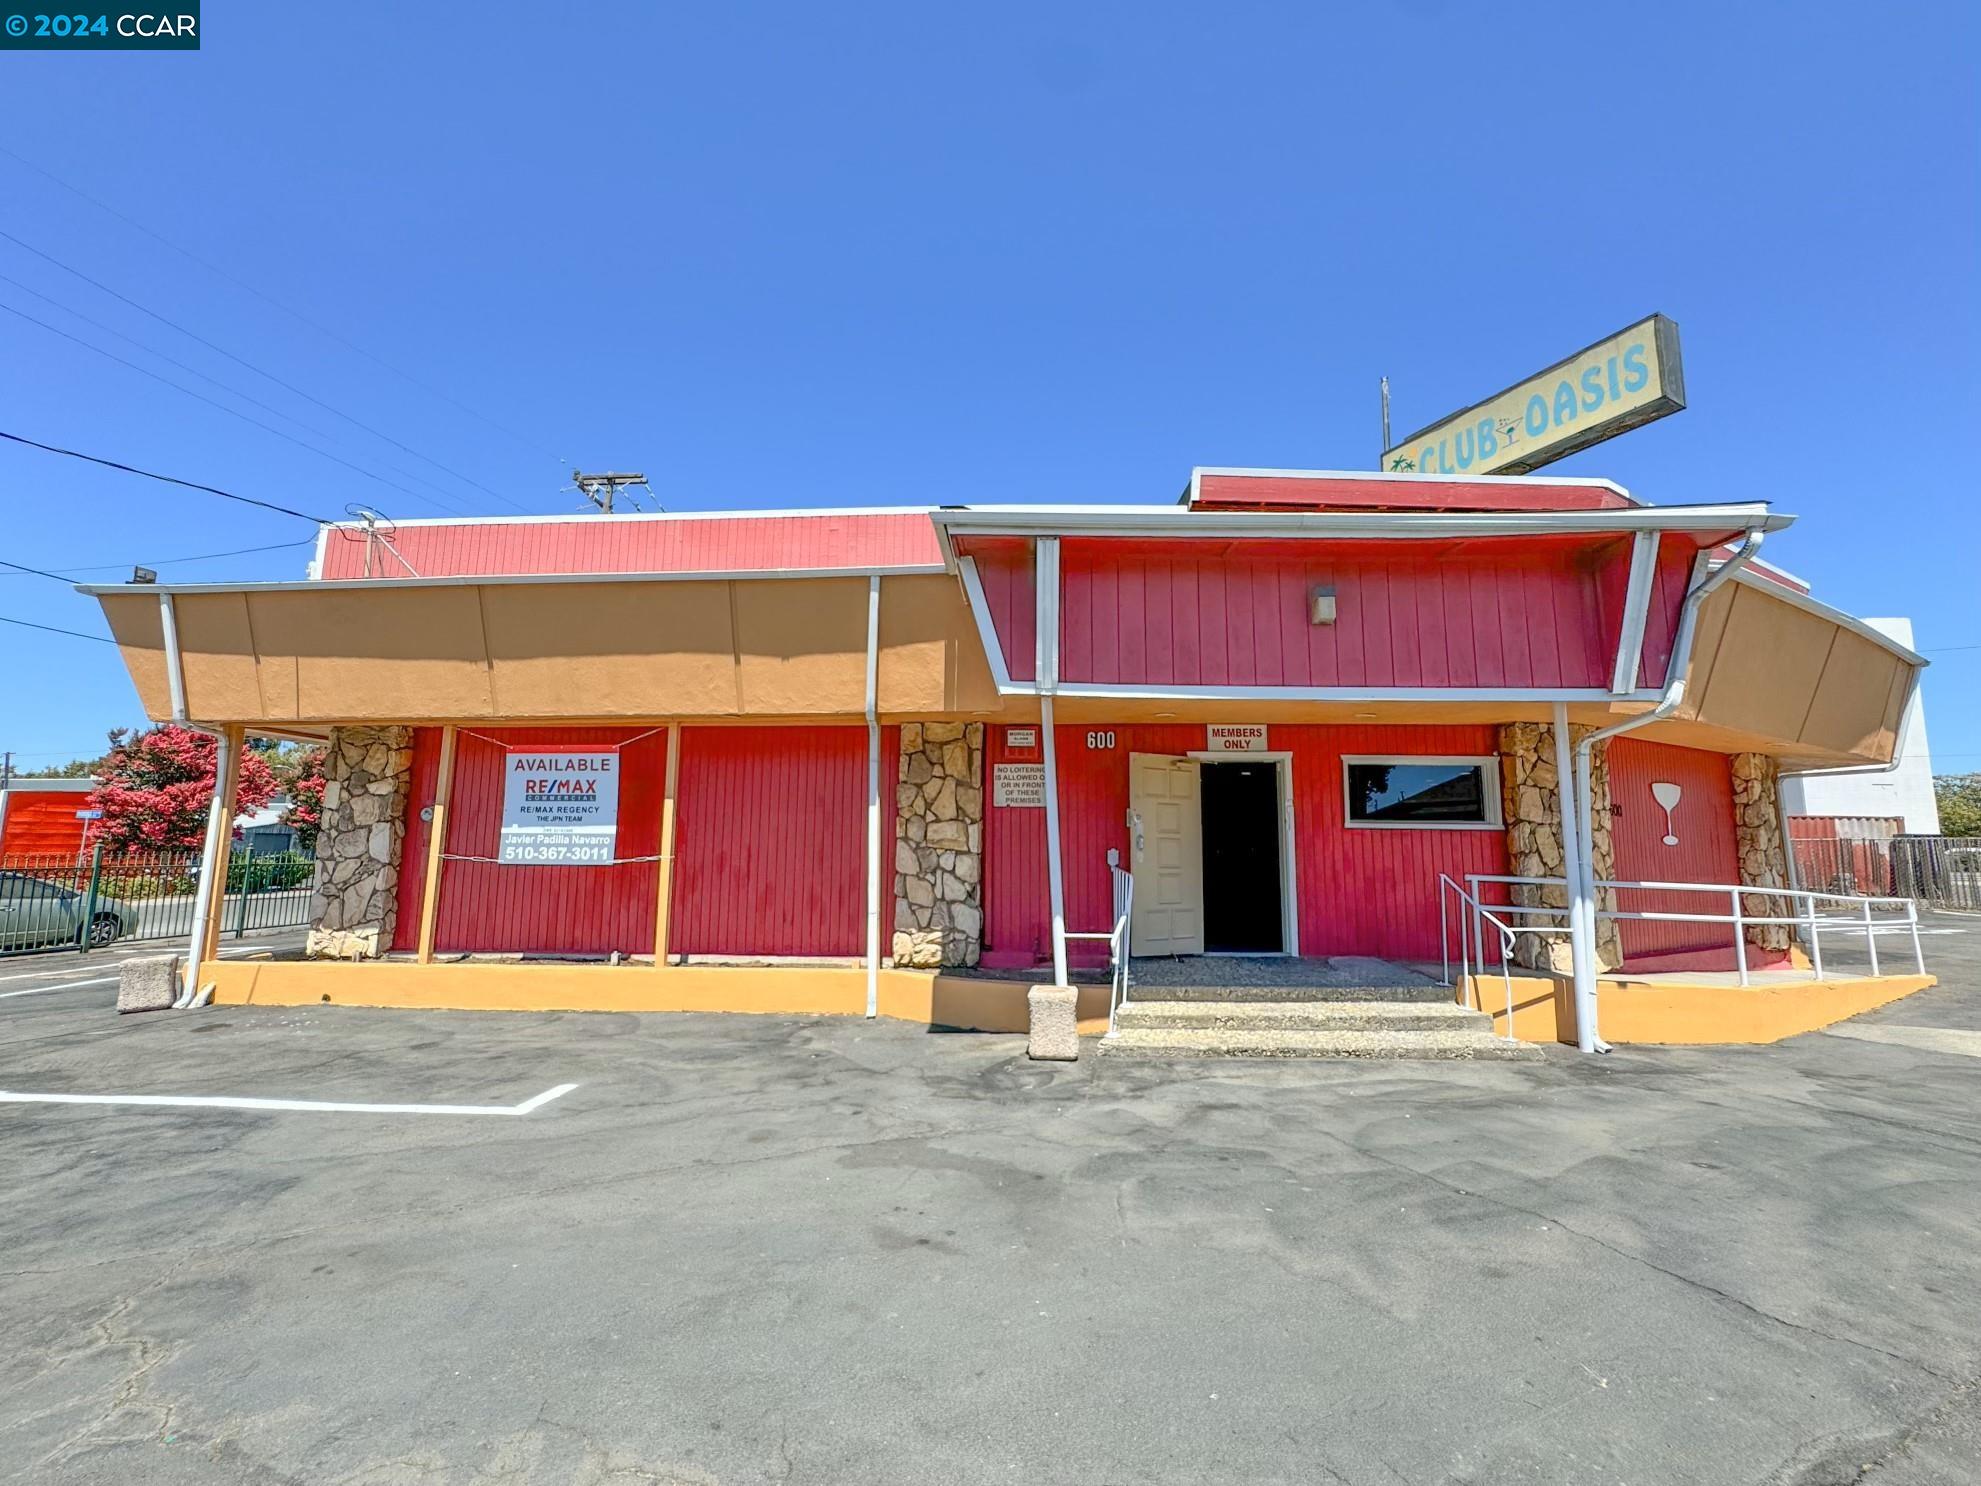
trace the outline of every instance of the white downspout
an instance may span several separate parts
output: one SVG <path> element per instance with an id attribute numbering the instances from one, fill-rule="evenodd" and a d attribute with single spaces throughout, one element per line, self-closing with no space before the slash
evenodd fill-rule
<path id="1" fill-rule="evenodd" d="M 174 1009 L 190 1008 L 197 995 L 200 960 L 210 915 L 212 873 L 227 870 L 217 864 L 220 840 L 228 834 L 231 822 L 225 819 L 224 790 L 230 763 L 230 743 L 225 731 L 189 721 L 182 654 L 172 593 L 160 591 L 162 635 L 173 723 L 216 738 L 216 772 L 204 838 L 191 937 L 182 987 L 173 1004 Z"/>
<path id="2" fill-rule="evenodd" d="M 1552 723 L 1558 792 L 1562 796 L 1561 835 L 1564 873 L 1568 891 L 1572 980 L 1577 989 L 1578 1029 L 1581 1024 L 1580 987 L 1586 982 L 1593 987 L 1595 976 L 1595 956 L 1593 903 L 1585 901 L 1584 846 L 1573 789 L 1573 769 L 1567 703 L 1553 703 Z"/>
<path id="3" fill-rule="evenodd" d="M 1587 954 L 1577 959 L 1574 980 L 1578 1048 L 1585 1053 L 1609 1051 L 1598 1035 L 1595 954 L 1596 942 L 1592 765 L 1595 744 L 1668 718 L 1683 702 L 1697 617 L 1705 599 L 1757 556 L 1766 535 L 1759 527 L 1748 529 L 1740 548 L 1717 569 L 1689 587 L 1671 648 L 1666 685 L 1659 701 L 1650 711 L 1586 735 L 1575 748 L 1574 806 L 1578 812 L 1582 839 L 1590 845 L 1581 862 L 1582 890 L 1570 894 L 1581 921 L 1581 934 L 1571 933 L 1571 945 L 1581 942 Z"/>
<path id="4" fill-rule="evenodd" d="M 866 902 L 867 922 L 866 945 L 867 976 L 866 1017 L 877 1017 L 881 930 L 880 905 L 881 842 L 880 773 L 881 740 L 877 709 L 877 670 L 881 581 L 878 573 L 870 576 L 868 603 L 866 668 L 865 673 L 865 714 L 868 736 L 868 781 L 866 867 Z"/>
<path id="5" fill-rule="evenodd" d="M 216 741 L 214 792 L 210 803 L 202 853 L 191 938 L 183 989 L 173 1004 L 175 1010 L 191 1007 L 198 992 L 198 975 L 210 916 L 216 872 L 225 875 L 229 867 L 221 857 L 220 842 L 231 835 L 225 796 L 231 756 L 231 741 L 225 733 L 215 733 Z M 225 885 L 222 881 L 220 890 L 224 907 Z"/>
<path id="6" fill-rule="evenodd" d="M 1059 540 L 1055 537 L 1041 537 L 1035 544 L 1036 629 L 1035 674 L 1041 712 L 1048 863 L 1048 877 L 1055 987 L 1068 986 L 1060 816 L 1057 779 L 1054 704 L 1059 656 Z"/>

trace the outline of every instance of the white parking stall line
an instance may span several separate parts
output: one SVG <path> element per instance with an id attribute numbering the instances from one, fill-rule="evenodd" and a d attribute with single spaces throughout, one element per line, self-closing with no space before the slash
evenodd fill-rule
<path id="1" fill-rule="evenodd" d="M 119 976 L 98 976 L 82 980 L 64 980 L 57 984 L 47 984 L 9 991 L 0 991 L 0 999 L 77 989 L 116 983 Z M 0 977 L 0 983 L 29 979 L 46 981 L 54 977 L 101 970 L 103 965 L 101 960 L 85 965 Z M 273 946 L 238 946 L 222 949 L 221 958 L 236 958 L 269 951 Z"/>
<path id="2" fill-rule="evenodd" d="M 6 975 L 0 975 L 0 983 L 32 979 L 45 979 L 57 976 L 94 972 L 101 969 L 102 962 L 100 958 L 93 961 L 78 960 L 66 967 L 46 967 L 21 971 Z"/>
<path id="3" fill-rule="evenodd" d="M 110 976 L 89 980 L 34 987 L 4 992 L 0 992 L 0 1000 L 115 984 L 120 977 Z"/>
<path id="4" fill-rule="evenodd" d="M 385 1114 L 523 1117 L 580 1087 L 573 1083 L 556 1086 L 516 1105 L 395 1104 L 212 1096 L 101 1095 L 0 1091 L 0 1103 L 48 1103 L 55 1104 Z"/>

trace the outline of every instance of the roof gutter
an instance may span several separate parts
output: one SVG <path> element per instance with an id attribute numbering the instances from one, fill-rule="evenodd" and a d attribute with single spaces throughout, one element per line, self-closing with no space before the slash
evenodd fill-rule
<path id="1" fill-rule="evenodd" d="M 1776 531 L 1793 524 L 1794 516 L 1772 513 L 1763 502 L 1718 505 L 1620 508 L 1557 512 L 1448 513 L 1444 512 L 1203 512 L 1180 507 L 943 508 L 931 513 L 948 566 L 955 570 L 955 537 L 1040 536 L 1253 540 L 1285 539 L 1406 540 L 1687 532 L 1717 536 L 1740 531 Z"/>
<path id="2" fill-rule="evenodd" d="M 365 578 L 234 583 L 191 583 L 146 586 L 162 594 L 311 592 L 414 588 L 576 584 L 763 581 L 810 579 L 849 579 L 940 574 L 946 570 L 940 563 L 812 569 L 665 572 L 536 573 L 530 574 L 471 574 L 397 578 Z M 133 592 L 129 584 L 77 584 L 74 591 L 96 597 Z"/>

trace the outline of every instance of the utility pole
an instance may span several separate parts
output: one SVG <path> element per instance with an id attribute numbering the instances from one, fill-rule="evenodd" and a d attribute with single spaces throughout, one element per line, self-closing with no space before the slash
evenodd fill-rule
<path id="1" fill-rule="evenodd" d="M 1384 468 L 1382 462 L 1391 446 L 1390 391 L 1387 376 L 1380 377 L 1381 422 L 1382 426 L 1382 444 L 1379 452 L 1378 469 Z"/>
<path id="2" fill-rule="evenodd" d="M 0 790 L 4 790 L 10 787 L 12 774 L 11 765 L 12 754 L 10 750 L 0 756 Z"/>
<path id="3" fill-rule="evenodd" d="M 633 488 L 645 488 L 651 497 L 651 487 L 644 473 L 628 472 L 612 472 L 586 473 L 574 470 L 573 479 L 576 487 L 602 514 L 613 514 L 615 498 L 621 490 L 626 490 L 635 509 L 639 508 L 638 498 L 630 493 Z"/>

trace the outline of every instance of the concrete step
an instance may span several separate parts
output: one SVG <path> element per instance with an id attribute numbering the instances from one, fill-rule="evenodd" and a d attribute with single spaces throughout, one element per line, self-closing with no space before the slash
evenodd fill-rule
<path id="1" fill-rule="evenodd" d="M 1336 1002 L 1421 1004 L 1452 1003 L 1455 994 L 1453 988 L 1429 982 L 1409 985 L 1342 985 L 1336 986 L 1168 984 L 1137 985 L 1131 982 L 1131 997 L 1145 997 L 1170 1002 L 1332 1003 Z"/>
<path id="2" fill-rule="evenodd" d="M 1381 1030 L 1400 1032 L 1426 1031 L 1491 1033 L 1491 1020 L 1486 1015 L 1452 1003 L 1373 1001 L 1228 1001 L 1151 999 L 1130 1001 L 1118 1014 L 1119 1029 L 1206 1030 L 1229 1029 L 1308 1031 Z"/>
<path id="3" fill-rule="evenodd" d="M 1177 1029 L 1170 1028 L 1137 1028 L 1100 1041 L 1097 1048 L 1103 1057 L 1270 1059 L 1331 1058 L 1524 1061 L 1541 1059 L 1541 1049 L 1531 1044 L 1508 1042 L 1481 1031 L 1370 1030 L 1294 1030 L 1239 1028 Z"/>

